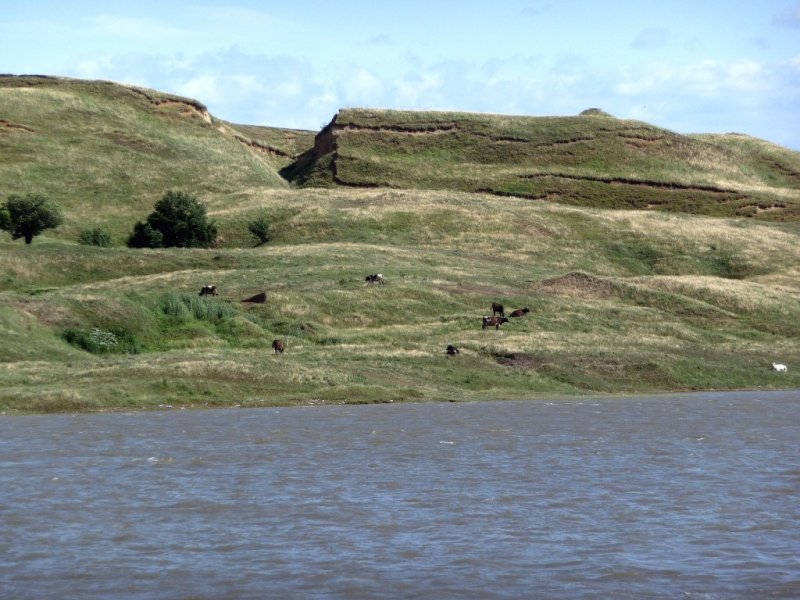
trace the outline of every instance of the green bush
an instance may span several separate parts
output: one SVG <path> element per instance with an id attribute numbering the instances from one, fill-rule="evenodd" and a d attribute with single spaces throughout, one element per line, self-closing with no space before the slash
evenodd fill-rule
<path id="1" fill-rule="evenodd" d="M 138 222 L 127 242 L 129 247 L 146 247 L 150 248 L 163 247 L 208 247 L 214 244 L 217 234 L 217 226 L 208 220 L 206 208 L 194 196 L 178 191 L 169 191 L 154 205 L 154 210 L 148 217 L 145 223 Z"/>
<path id="2" fill-rule="evenodd" d="M 112 241 L 111 234 L 107 231 L 100 227 L 95 227 L 93 228 L 85 229 L 81 230 L 78 236 L 78 243 L 82 245 L 102 247 L 112 247 Z"/>
<path id="3" fill-rule="evenodd" d="M 63 338 L 72 345 L 94 354 L 121 353 L 137 354 L 140 350 L 139 344 L 131 333 L 122 330 L 106 331 L 96 327 L 89 330 L 74 328 L 68 328 L 62 334 Z"/>
<path id="4" fill-rule="evenodd" d="M 263 244 L 269 241 L 270 237 L 270 223 L 265 214 L 262 214 L 249 223 L 248 227 L 250 232 L 256 239 L 259 244 Z"/>
<path id="5" fill-rule="evenodd" d="M 149 223 L 137 222 L 127 242 L 128 247 L 135 248 L 160 248 L 164 246 L 162 233 L 153 229 Z"/>

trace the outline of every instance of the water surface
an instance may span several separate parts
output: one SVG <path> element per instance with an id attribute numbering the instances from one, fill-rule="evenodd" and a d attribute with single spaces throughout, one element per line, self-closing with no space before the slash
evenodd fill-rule
<path id="1" fill-rule="evenodd" d="M 381 405 L 0 417 L 0 597 L 9 599 L 440 598 L 800 598 L 800 391 L 516 402 Z"/>

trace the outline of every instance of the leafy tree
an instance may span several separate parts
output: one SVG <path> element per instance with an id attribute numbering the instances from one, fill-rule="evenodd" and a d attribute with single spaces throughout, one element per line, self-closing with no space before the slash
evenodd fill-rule
<path id="1" fill-rule="evenodd" d="M 128 241 L 130 247 L 209 247 L 216 241 L 217 229 L 215 224 L 208 220 L 206 208 L 194 196 L 178 191 L 169 191 L 154 205 L 154 210 L 148 217 L 145 223 L 137 223 Z M 158 237 L 159 233 L 161 237 L 160 244 Z"/>
<path id="2" fill-rule="evenodd" d="M 270 237 L 271 237 L 269 229 L 270 225 L 266 215 L 262 214 L 249 223 L 248 227 L 251 234 L 255 237 L 259 244 L 263 244 L 269 241 Z"/>
<path id="3" fill-rule="evenodd" d="M 78 242 L 83 245 L 102 247 L 112 247 L 112 241 L 111 234 L 107 231 L 100 227 L 95 227 L 93 228 L 85 229 L 80 232 L 78 236 Z"/>
<path id="4" fill-rule="evenodd" d="M 24 238 L 26 244 L 30 244 L 33 238 L 46 229 L 55 228 L 63 223 L 63 215 L 59 206 L 44 195 L 32 193 L 24 196 L 16 195 L 11 195 L 7 201 L 0 209 L 0 228 L 10 232 L 13 239 Z"/>
<path id="5" fill-rule="evenodd" d="M 127 242 L 128 247 L 135 248 L 160 248 L 164 246 L 163 242 L 164 238 L 160 232 L 152 228 L 149 223 L 143 222 L 137 222 Z"/>

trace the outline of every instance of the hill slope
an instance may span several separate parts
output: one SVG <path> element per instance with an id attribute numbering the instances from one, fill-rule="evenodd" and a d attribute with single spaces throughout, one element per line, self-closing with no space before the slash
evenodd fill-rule
<path id="1" fill-rule="evenodd" d="M 518 117 L 462 113 L 343 109 L 316 137 L 315 147 L 282 172 L 300 185 L 330 185 L 455 190 L 517 196 L 585 206 L 658 209 L 721 216 L 743 216 L 774 220 L 800 220 L 800 154 L 763 142 L 736 137 L 684 136 L 640 122 L 621 120 L 597 112 L 574 117 Z"/>
<path id="2" fill-rule="evenodd" d="M 269 128 L 241 128 L 213 118 L 201 102 L 143 89 L 106 82 L 47 77 L 0 76 L 0 193 L 4 198 L 11 193 L 43 192 L 65 207 L 69 223 L 62 232 L 70 236 L 76 227 L 99 222 L 100 216 L 128 232 L 134 221 L 143 217 L 167 189 L 180 189 L 192 192 L 211 204 L 243 189 L 284 188 L 287 184 L 276 171 L 293 158 L 293 146 L 300 138 L 304 150 L 314 134 Z"/>
<path id="3" fill-rule="evenodd" d="M 321 133 L 231 124 L 214 119 L 198 101 L 107 83 L 31 77 L 0 77 L 0 199 L 13 192 L 46 192 L 66 209 L 67 225 L 44 233 L 27 246 L 0 232 L 0 411 L 53 411 L 175 406 L 252 406 L 412 400 L 465 400 L 673 390 L 800 387 L 800 225 L 795 218 L 797 154 L 742 136 L 683 136 L 601 115 L 546 119 L 345 110 Z M 167 188 L 189 191 L 205 202 L 223 237 L 215 249 L 133 250 L 120 243 L 135 221 L 144 217 Z M 85 247 L 74 242 L 77 228 L 96 223 L 115 233 L 116 247 Z M 758 197 L 754 218 L 723 218 L 629 208 L 641 195 L 658 208 L 709 213 L 743 212 Z M 493 302 L 530 311 L 497 329 L 480 327 Z M 255 215 L 268 216 L 271 239 L 256 247 L 246 225 Z M 199 298 L 199 287 L 217 284 L 220 298 Z M 270 345 L 277 337 L 286 340 L 286 354 L 274 356 Z M 383 272 L 386 285 L 366 285 L 365 275 Z M 551 193 L 543 203 L 532 186 L 546 183 Z M 788 374 L 769 371 L 772 360 L 789 364 Z M 449 343 L 462 349 L 458 357 L 444 354 Z M 291 175 L 302 187 L 287 184 L 278 172 Z"/>

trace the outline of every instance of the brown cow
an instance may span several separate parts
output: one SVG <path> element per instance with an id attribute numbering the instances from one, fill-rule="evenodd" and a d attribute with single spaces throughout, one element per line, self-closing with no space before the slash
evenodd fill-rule
<path id="1" fill-rule="evenodd" d="M 529 308 L 525 307 L 527 308 L 517 309 L 515 310 L 510 313 L 510 317 L 522 317 L 528 313 L 529 312 Z"/>
<path id="2" fill-rule="evenodd" d="M 508 318 L 504 317 L 488 316 L 484 316 L 482 319 L 482 329 L 485 329 L 487 327 L 495 326 L 496 330 L 499 330 L 500 325 L 508 322 Z"/>
<path id="3" fill-rule="evenodd" d="M 498 314 L 502 317 L 506 316 L 505 315 L 504 312 L 504 308 L 502 304 L 498 303 L 492 303 L 492 315 Z"/>
<path id="4" fill-rule="evenodd" d="M 279 339 L 275 339 L 272 343 L 272 347 L 275 354 L 281 354 L 283 353 L 285 348 L 285 344 L 283 340 Z"/>

